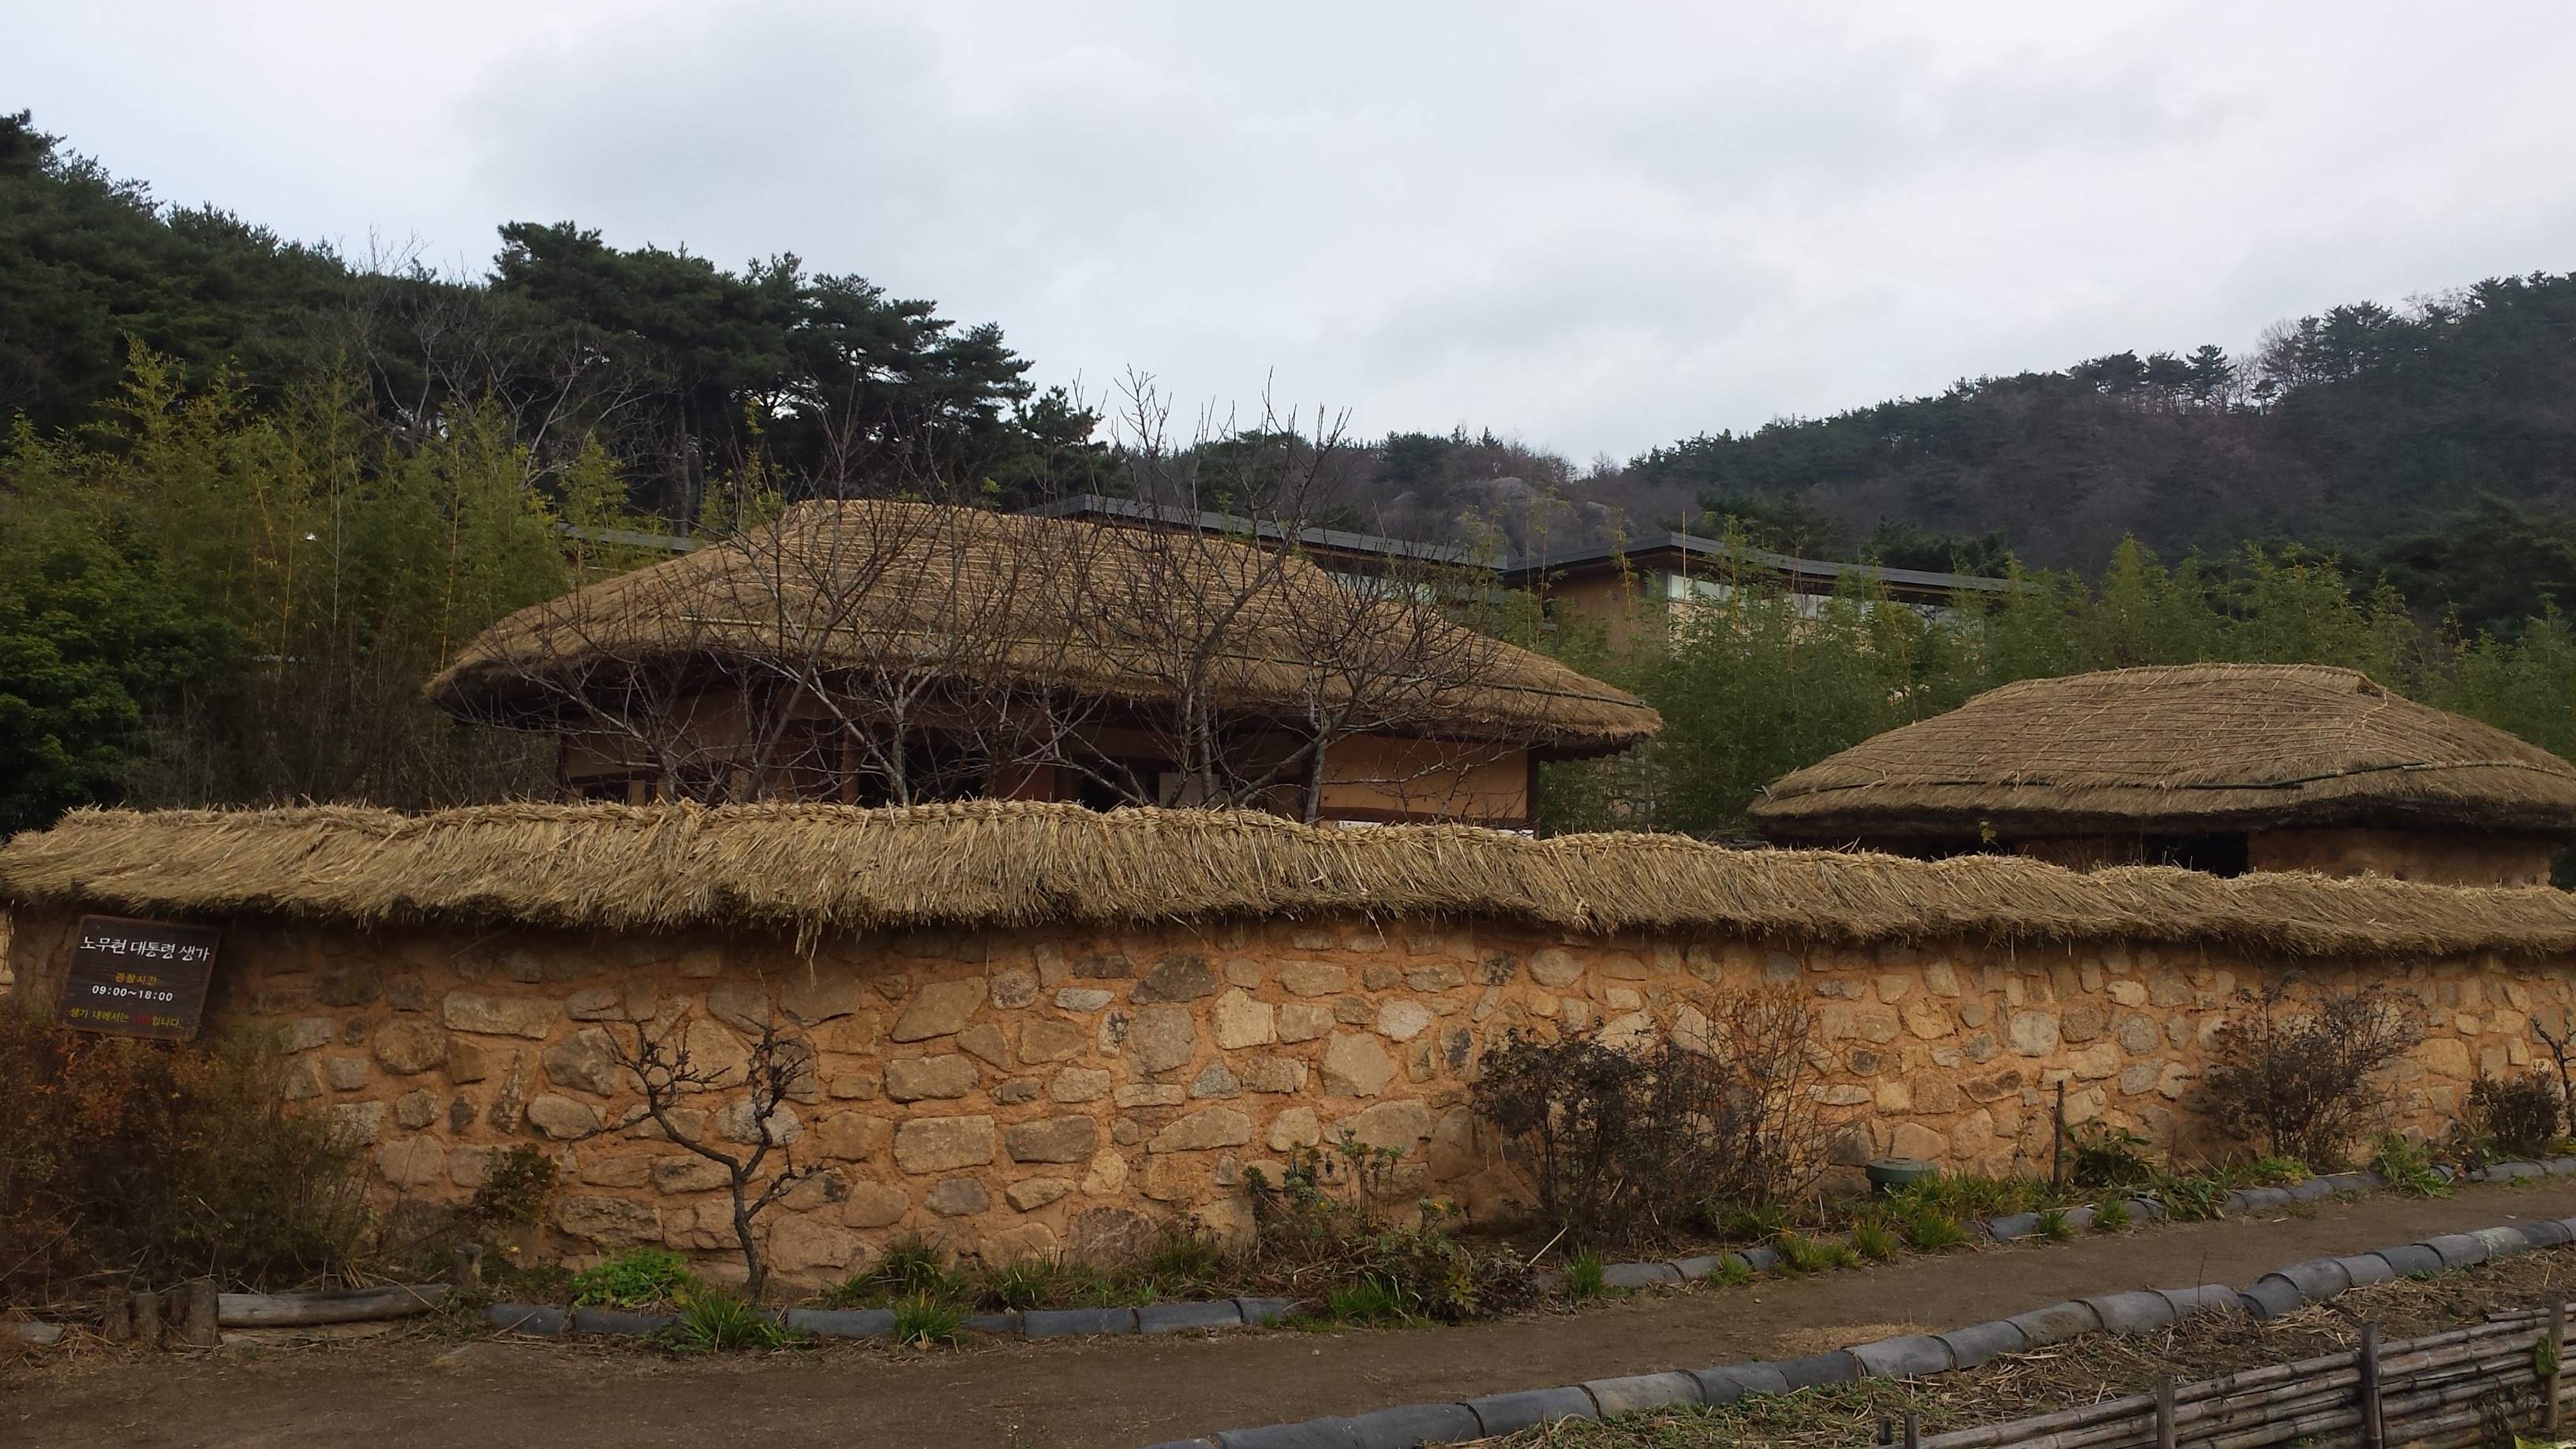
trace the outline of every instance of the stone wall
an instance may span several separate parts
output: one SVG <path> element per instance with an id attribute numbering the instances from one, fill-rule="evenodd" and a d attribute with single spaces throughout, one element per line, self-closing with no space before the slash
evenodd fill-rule
<path id="1" fill-rule="evenodd" d="M 735 1065 L 773 1017 L 812 1038 L 820 1067 L 791 1104 L 794 1159 L 828 1167 L 765 1218 L 771 1255 L 789 1278 L 834 1279 L 911 1234 L 993 1261 L 1060 1250 L 1114 1256 L 1160 1220 L 1191 1214 L 1221 1236 L 1249 1229 L 1240 1175 L 1347 1130 L 1402 1153 L 1401 1196 L 1446 1195 L 1486 1220 L 1507 1215 L 1524 1187 L 1464 1107 L 1476 1059 L 1509 1028 L 1693 1041 L 1721 993 L 1781 982 L 1814 994 L 1826 1071 L 1819 1093 L 1845 1163 L 1891 1152 L 1991 1174 L 2043 1166 L 2054 1087 L 2064 1081 L 2070 1118 L 2118 1123 L 2187 1155 L 2219 1148 L 2192 1117 L 2192 1086 L 2234 990 L 2297 965 L 2308 991 L 2385 978 L 2421 1003 L 2428 1039 L 2398 1074 L 2396 1107 L 2411 1126 L 2437 1129 L 2472 1076 L 2527 1064 L 2534 1016 L 2556 1030 L 2571 1005 L 2568 964 L 2485 957 L 2423 962 L 2290 963 L 2106 944 L 2038 947 L 1965 943 L 1849 948 L 1692 937 L 1573 938 L 1508 924 L 1386 925 L 1350 920 L 1143 928 L 1127 932 L 918 933 L 825 943 L 809 961 L 781 940 L 717 935 L 613 939 L 530 933 L 360 932 L 230 921 L 208 1021 L 280 1027 L 296 1050 L 295 1091 L 367 1135 L 387 1201 L 458 1201 L 512 1145 L 541 1143 L 565 1166 L 553 1220 L 571 1257 L 657 1243 L 700 1254 L 719 1273 L 732 1237 L 720 1175 L 630 1118 L 637 1100 L 607 1051 L 610 1032 L 678 1031 L 699 1064 Z M 7 950 L 25 993 L 43 1006 L 68 957 L 70 917 L 22 914 Z M 743 1103 L 716 1089 L 695 1110 L 720 1138 L 750 1135 Z"/>

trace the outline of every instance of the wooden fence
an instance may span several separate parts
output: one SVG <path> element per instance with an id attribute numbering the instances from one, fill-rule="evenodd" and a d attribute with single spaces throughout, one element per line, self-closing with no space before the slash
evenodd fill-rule
<path id="1" fill-rule="evenodd" d="M 2564 1392 L 2559 1366 L 2564 1339 L 2565 1304 L 2495 1315 L 2485 1323 L 2394 1344 L 2377 1344 L 2374 1325 L 2365 1324 L 2359 1348 L 2177 1386 L 2168 1380 L 2154 1391 L 2016 1421 L 1925 1436 L 1909 1414 L 1902 1437 L 1907 1449 L 2248 1449 L 2296 1442 L 2367 1449 L 2457 1449 L 2496 1442 L 2511 1447 L 2516 1428 L 2556 1440 Z"/>

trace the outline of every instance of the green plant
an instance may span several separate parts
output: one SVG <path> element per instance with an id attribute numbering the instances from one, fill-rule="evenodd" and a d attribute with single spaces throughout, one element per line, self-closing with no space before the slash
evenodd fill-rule
<path id="1" fill-rule="evenodd" d="M 690 1351 L 729 1351 L 780 1347 L 798 1341 L 802 1336 L 762 1312 L 743 1297 L 730 1291 L 685 1285 L 677 1290 L 678 1320 L 663 1331 L 664 1341 L 673 1348 Z"/>
<path id="2" fill-rule="evenodd" d="M 1606 1281 L 1607 1258 L 1599 1251 L 1587 1249 L 1571 1255 L 1566 1261 L 1567 1294 L 1570 1299 L 1580 1301 L 1605 1295 L 1609 1291 Z"/>
<path id="3" fill-rule="evenodd" d="M 1354 1177 L 1358 1164 L 1347 1156 L 1337 1159 L 1311 1149 L 1292 1154 L 1276 1187 L 1260 1172 L 1246 1172 L 1255 1228 L 1252 1253 L 1234 1272 L 1293 1286 L 1299 1297 L 1328 1297 L 1338 1287 L 1373 1278 L 1394 1292 L 1404 1313 L 1445 1322 L 1534 1304 L 1539 1289 L 1527 1263 L 1508 1249 L 1468 1249 L 1448 1234 L 1449 1214 L 1437 1203 L 1423 1202 L 1418 1226 L 1391 1225 L 1377 1206 L 1377 1195 Z M 1214 1272 L 1212 1250 L 1203 1242 L 1177 1249 L 1165 1268 L 1192 1273 Z M 1336 1186 L 1329 1171 L 1337 1160 L 1353 1165 Z M 1156 1280 L 1148 1279 L 1143 1291 L 1153 1291 Z"/>
<path id="4" fill-rule="evenodd" d="M 1783 1261 L 1791 1270 L 1803 1273 L 1824 1271 L 1858 1265 L 1859 1258 L 1849 1246 L 1821 1239 L 1810 1238 L 1794 1231 L 1784 1231 L 1775 1239 Z"/>
<path id="5" fill-rule="evenodd" d="M 1401 1320 L 1409 1315 L 1404 1313 L 1402 1296 L 1393 1284 L 1379 1277 L 1365 1276 L 1335 1288 L 1326 1298 L 1326 1315 L 1335 1321 L 1371 1323 Z"/>
<path id="6" fill-rule="evenodd" d="M 963 1336 L 964 1313 L 952 1302 L 917 1294 L 900 1302 L 895 1309 L 894 1340 L 901 1346 L 925 1348 L 958 1342 Z"/>
<path id="7" fill-rule="evenodd" d="M 2313 1175 L 2307 1164 L 2295 1157 L 2266 1156 L 2246 1165 L 2239 1175 L 2243 1184 L 2257 1186 L 2284 1186 L 2303 1181 Z"/>
<path id="8" fill-rule="evenodd" d="M 948 1299 L 960 1296 L 960 1282 L 948 1265 L 945 1255 L 917 1237 L 907 1237 L 889 1248 L 872 1276 L 880 1291 L 891 1295 Z"/>
<path id="9" fill-rule="evenodd" d="M 658 1249 L 636 1248 L 606 1260 L 573 1276 L 574 1304 L 636 1309 L 683 1302 L 697 1283 L 681 1253 Z"/>
<path id="10" fill-rule="evenodd" d="M 2075 1233 L 2066 1209 L 2051 1207 L 2038 1212 L 2034 1228 L 2035 1234 L 2049 1241 L 2062 1242 L 2070 1240 Z"/>
<path id="11" fill-rule="evenodd" d="M 2126 1200 L 2116 1197 L 2106 1201 L 2097 1208 L 2092 1227 L 2098 1232 L 2118 1232 L 2126 1230 L 2133 1226 L 2133 1216 Z"/>
<path id="12" fill-rule="evenodd" d="M 1757 1277 L 1751 1267 L 1741 1258 L 1730 1254 L 1722 1257 L 1710 1276 L 1710 1281 L 1729 1286 L 1739 1286 L 1751 1283 Z"/>
<path id="13" fill-rule="evenodd" d="M 1098 1291 L 1098 1276 L 1059 1257 L 1029 1258 L 984 1271 L 976 1289 L 977 1301 L 986 1307 L 1005 1310 L 1021 1310 L 1043 1307 L 1093 1295 Z"/>
<path id="14" fill-rule="evenodd" d="M 2422 1197 L 2449 1197 L 2452 1189 L 2434 1170 L 2429 1152 L 2397 1133 L 2380 1133 L 2374 1140 L 2375 1151 L 2374 1168 L 2390 1189 L 2406 1195 Z"/>
<path id="15" fill-rule="evenodd" d="M 1965 1245 L 1970 1241 L 1969 1233 L 1959 1220 L 1934 1204 L 1914 1204 L 1899 1210 L 1897 1219 L 1906 1241 L 1919 1252 L 1937 1252 Z"/>
<path id="16" fill-rule="evenodd" d="M 1897 1232 L 1880 1219 L 1868 1218 L 1854 1223 L 1851 1232 L 1851 1247 L 1862 1256 L 1874 1261 L 1888 1261 L 1895 1257 L 1900 1245 Z"/>
<path id="17" fill-rule="evenodd" d="M 2220 1205 L 2230 1189 L 2224 1180 L 2213 1174 L 2159 1171 L 2152 1187 L 2152 1195 L 2172 1217 L 2184 1220 L 2216 1218 L 2219 1214 Z"/>
<path id="18" fill-rule="evenodd" d="M 2294 1001 L 2287 981 L 2256 991 L 2239 991 L 2237 1009 L 2219 1030 L 2213 1064 L 2202 1075 L 2200 1092 L 2210 1114 L 2231 1135 L 2258 1142 L 2268 1157 L 2330 1166 L 2344 1160 L 2345 1149 L 2383 1106 L 2376 1079 L 2421 1039 L 2422 1029 L 2390 993 L 2376 986 L 2330 995 L 2304 1006 Z"/>
<path id="19" fill-rule="evenodd" d="M 2071 1129 L 2069 1175 L 2075 1188 L 2091 1190 L 2136 1186 L 2152 1181 L 2156 1167 L 2145 1151 L 2150 1144 L 2126 1128 L 2097 1122 L 2080 1124 Z"/>
<path id="20" fill-rule="evenodd" d="M 1793 1226 L 1795 1219 L 1786 1205 L 1775 1203 L 1736 1206 L 1710 1215 L 1707 1220 L 1728 1241 L 1760 1243 Z"/>
<path id="21" fill-rule="evenodd" d="M 483 1183 L 476 1188 L 466 1214 L 479 1225 L 522 1226 L 537 1222 L 557 1182 L 559 1167 L 557 1160 L 532 1144 L 519 1144 L 491 1159 Z"/>

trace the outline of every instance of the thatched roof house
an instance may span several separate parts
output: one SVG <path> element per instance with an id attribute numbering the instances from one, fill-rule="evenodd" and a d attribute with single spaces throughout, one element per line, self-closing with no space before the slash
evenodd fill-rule
<path id="1" fill-rule="evenodd" d="M 2355 671 L 2320 666 L 2196 664 L 2020 681 L 1977 696 L 1959 709 L 1876 737 L 1775 782 L 1750 813 L 1773 840 L 1941 855 L 2002 848 L 2078 866 L 2164 861 L 2218 871 L 2307 870 L 2479 885 L 2545 885 L 2552 848 L 2576 835 L 2576 766 L 2495 728 L 2404 699 Z"/>
<path id="2" fill-rule="evenodd" d="M 515 613 L 486 631 L 428 686 L 431 699 L 461 717 L 564 733 L 567 792 L 584 798 L 795 798 L 870 803 L 896 756 L 972 755 L 972 781 L 945 794 L 1086 799 L 1080 775 L 1167 780 L 1155 803 L 1192 803 L 1191 790 L 1170 783 L 1184 726 L 1209 730 L 1221 769 L 1251 778 L 1313 737 L 1317 718 L 1340 721 L 1322 785 L 1326 818 L 1527 821 L 1536 761 L 1613 753 L 1649 737 L 1662 723 L 1652 709 L 1617 689 L 1456 623 L 1409 595 L 1354 593 L 1305 558 L 1232 539 L 874 499 L 800 504 L 775 524 Z M 715 782 L 713 790 L 671 787 L 679 776 Z"/>

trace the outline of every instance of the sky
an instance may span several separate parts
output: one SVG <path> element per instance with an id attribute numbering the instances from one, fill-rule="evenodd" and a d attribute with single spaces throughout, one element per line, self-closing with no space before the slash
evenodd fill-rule
<path id="1" fill-rule="evenodd" d="M 580 221 L 619 245 L 682 246 L 730 265 L 785 252 L 1002 328 L 1041 381 L 1104 397 L 1133 370 L 1184 408 L 1325 407 L 1358 431 L 1486 429 L 1588 461 L 1692 435 L 1940 390 L 1958 377 L 2056 367 L 2122 349 L 2252 348 L 2266 325 L 2351 300 L 2398 303 L 2502 273 L 2576 270 L 2576 5 L 2549 3 L 1625 3 L 862 3 L 448 0 L 436 5 L 0 1 L 0 109 L 32 108 L 39 126 L 173 203 L 215 203 L 288 236 L 479 274 L 505 220 Z"/>

